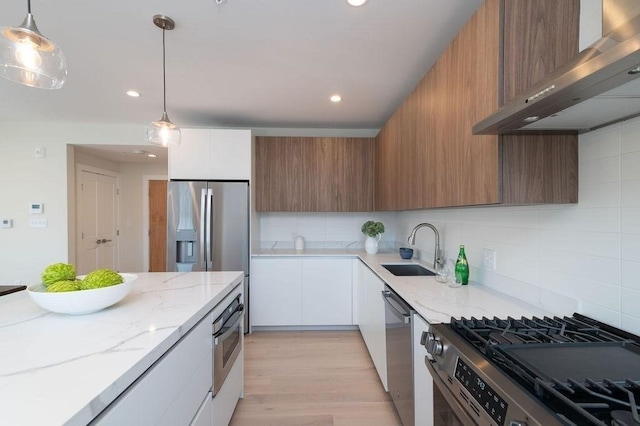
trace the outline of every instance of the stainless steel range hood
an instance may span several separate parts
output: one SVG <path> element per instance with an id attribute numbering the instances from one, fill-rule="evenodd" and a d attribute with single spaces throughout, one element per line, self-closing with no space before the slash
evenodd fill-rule
<path id="1" fill-rule="evenodd" d="M 586 132 L 640 115 L 640 0 L 603 0 L 602 5 L 602 38 L 578 54 L 572 61 L 483 120 L 473 127 L 473 134 L 511 134 L 550 131 L 558 132 L 567 131 Z"/>

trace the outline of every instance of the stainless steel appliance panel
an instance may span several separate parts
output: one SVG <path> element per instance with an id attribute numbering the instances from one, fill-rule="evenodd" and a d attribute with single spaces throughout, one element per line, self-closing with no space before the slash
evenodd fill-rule
<path id="1" fill-rule="evenodd" d="M 222 387 L 226 378 L 231 370 L 242 348 L 243 320 L 245 308 L 241 301 L 241 296 L 238 296 L 226 307 L 224 312 L 216 319 L 212 325 L 213 341 L 213 388 L 212 390 L 214 397 Z"/>
<path id="2" fill-rule="evenodd" d="M 386 285 L 382 295 L 385 301 L 385 307 L 387 370 L 387 382 L 390 395 L 404 426 L 413 426 L 415 422 L 413 383 L 411 328 L 411 308 Z"/>
<path id="3" fill-rule="evenodd" d="M 205 260 L 204 244 L 205 240 L 202 227 L 203 215 L 203 195 L 207 189 L 207 182 L 188 182 L 172 181 L 168 183 L 167 206 L 167 271 L 207 271 Z"/>
<path id="4" fill-rule="evenodd" d="M 249 197 L 248 186 L 246 182 L 209 182 L 208 187 L 211 191 L 211 220 L 212 266 L 210 270 L 217 271 L 244 271 L 246 276 L 249 272 Z"/>

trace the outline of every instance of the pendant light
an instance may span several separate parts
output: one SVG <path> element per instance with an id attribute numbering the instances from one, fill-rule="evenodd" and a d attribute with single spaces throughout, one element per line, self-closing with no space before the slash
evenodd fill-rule
<path id="1" fill-rule="evenodd" d="M 166 71 L 165 48 L 165 30 L 173 30 L 175 27 L 175 22 L 169 17 L 162 15 L 155 15 L 152 20 L 156 26 L 162 29 L 163 61 L 163 114 L 160 120 L 152 122 L 147 131 L 147 138 L 152 144 L 166 147 L 170 145 L 177 145 L 180 143 L 181 133 L 179 128 L 169 120 L 166 110 Z"/>
<path id="2" fill-rule="evenodd" d="M 66 61 L 62 50 L 53 42 L 40 33 L 31 12 L 30 0 L 27 0 L 27 16 L 19 27 L 6 27 L 0 28 L 0 75 L 9 80 L 32 87 L 47 89 L 59 89 L 63 86 L 67 73 Z"/>

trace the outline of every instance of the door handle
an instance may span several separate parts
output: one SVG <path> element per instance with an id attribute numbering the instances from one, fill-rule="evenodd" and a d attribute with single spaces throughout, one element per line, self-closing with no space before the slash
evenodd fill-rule
<path id="1" fill-rule="evenodd" d="M 104 239 L 99 239 L 95 242 L 98 244 L 102 244 L 113 241 L 110 239 L 106 239 L 102 238 Z"/>
<path id="2" fill-rule="evenodd" d="M 101 238 L 100 240 L 99 238 L 96 242 L 96 244 L 101 244 L 102 242 Z"/>

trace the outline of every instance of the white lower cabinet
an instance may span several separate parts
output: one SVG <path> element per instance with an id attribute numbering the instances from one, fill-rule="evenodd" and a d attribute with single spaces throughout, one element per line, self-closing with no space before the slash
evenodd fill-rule
<path id="1" fill-rule="evenodd" d="M 291 257 L 256 257 L 252 259 L 251 269 L 250 314 L 251 326 L 320 326 L 353 325 L 352 307 L 353 303 L 352 276 L 353 258 L 337 258 L 293 256 Z"/>
<path id="2" fill-rule="evenodd" d="M 358 325 L 380 379 L 386 391 L 388 391 L 387 380 L 386 338 L 385 323 L 385 308 L 382 293 L 384 286 L 384 282 L 361 261 L 357 261 L 357 267 Z"/>
<path id="3" fill-rule="evenodd" d="M 213 385 L 212 360 L 212 325 L 213 317 L 210 313 L 159 360 L 143 374 L 113 403 L 91 424 L 98 425 L 120 425 L 133 424 L 141 426 L 146 425 L 163 425 L 172 426 L 180 424 L 187 425 L 193 420 L 201 405 L 204 395 L 208 395 Z"/>
<path id="4" fill-rule="evenodd" d="M 421 343 L 422 333 L 428 331 L 429 324 L 419 315 L 414 313 L 412 321 L 413 333 L 412 339 L 413 345 L 413 370 L 415 413 L 415 426 L 434 426 L 433 380 L 425 365 L 426 349 Z"/>
<path id="5" fill-rule="evenodd" d="M 251 326 L 274 326 L 297 325 L 302 324 L 302 294 L 301 289 L 302 259 L 298 257 L 282 258 L 261 257 L 252 259 L 251 266 L 250 311 Z"/>
<path id="6" fill-rule="evenodd" d="M 310 258 L 303 258 L 302 275 L 302 325 L 353 325 L 352 310 L 352 276 L 353 258 Z"/>

